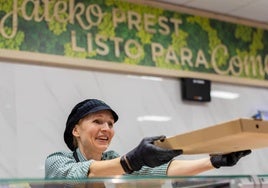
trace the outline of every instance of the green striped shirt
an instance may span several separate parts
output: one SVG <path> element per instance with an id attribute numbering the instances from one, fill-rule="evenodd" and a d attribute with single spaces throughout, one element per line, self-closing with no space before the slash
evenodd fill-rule
<path id="1" fill-rule="evenodd" d="M 76 162 L 72 152 L 56 152 L 51 154 L 46 158 L 45 165 L 45 178 L 49 179 L 54 178 L 60 179 L 65 178 L 87 178 L 88 173 L 91 163 L 95 160 L 87 160 L 81 153 L 79 149 L 76 150 L 79 161 L 80 162 Z M 152 168 L 145 166 L 142 167 L 141 170 L 133 172 L 131 175 L 159 175 L 161 176 L 166 175 L 167 168 L 169 164 L 170 163 L 168 163 L 154 168 Z M 113 159 L 119 157 L 119 154 L 114 151 L 108 151 L 103 153 L 102 160 L 106 160 Z"/>

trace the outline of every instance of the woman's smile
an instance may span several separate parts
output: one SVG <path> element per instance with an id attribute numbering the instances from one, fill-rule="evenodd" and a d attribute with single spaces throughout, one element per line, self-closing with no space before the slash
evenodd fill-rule
<path id="1" fill-rule="evenodd" d="M 109 143 L 110 140 L 108 136 L 98 136 L 98 138 L 97 136 L 95 140 L 102 143 Z"/>

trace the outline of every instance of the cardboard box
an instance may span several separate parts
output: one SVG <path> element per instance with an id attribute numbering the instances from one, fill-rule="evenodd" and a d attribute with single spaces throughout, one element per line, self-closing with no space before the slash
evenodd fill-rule
<path id="1" fill-rule="evenodd" d="M 163 148 L 176 149 L 182 149 L 184 154 L 201 154 L 206 153 L 211 154 L 228 153 L 230 152 L 251 149 L 251 150 L 266 147 L 268 147 L 268 121 L 249 119 L 241 118 L 238 119 L 222 123 L 206 128 L 201 129 L 187 133 L 178 135 L 172 137 L 166 138 L 163 142 L 159 141 L 156 141 L 155 144 Z"/>

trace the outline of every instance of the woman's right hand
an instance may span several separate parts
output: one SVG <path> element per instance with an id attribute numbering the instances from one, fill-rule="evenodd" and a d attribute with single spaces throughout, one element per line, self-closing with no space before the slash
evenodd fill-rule
<path id="1" fill-rule="evenodd" d="M 153 167 L 159 166 L 168 162 L 175 157 L 179 155 L 184 151 L 180 150 L 174 150 L 161 148 L 153 144 L 157 140 L 161 140 L 165 139 L 165 136 L 157 136 L 155 137 L 148 137 L 143 139 L 138 146 L 129 152 L 124 156 L 121 157 L 121 164 L 125 171 L 128 173 L 139 170 L 144 166 Z"/>

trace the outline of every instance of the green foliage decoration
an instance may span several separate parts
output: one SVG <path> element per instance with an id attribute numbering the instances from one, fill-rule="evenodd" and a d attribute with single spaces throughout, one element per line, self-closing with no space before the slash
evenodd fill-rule
<path id="1" fill-rule="evenodd" d="M 180 52 L 181 48 L 186 47 L 187 47 L 187 39 L 189 35 L 188 33 L 182 30 L 181 30 L 179 34 L 179 36 L 176 36 L 173 32 L 172 37 L 172 45 L 173 49 L 177 52 L 178 55 L 180 55 Z"/>
<path id="2" fill-rule="evenodd" d="M 113 37 L 115 36 L 115 32 L 112 21 L 111 22 L 112 18 L 112 14 L 107 12 L 107 14 L 106 12 L 102 21 L 98 27 L 98 34 L 108 37 Z"/>
<path id="3" fill-rule="evenodd" d="M 240 24 L 236 26 L 235 34 L 234 34 L 237 39 L 240 39 L 244 41 L 245 42 L 250 42 L 252 39 L 252 33 L 253 31 L 251 27 L 245 26 Z"/>
<path id="4" fill-rule="evenodd" d="M 0 3 L 0 11 L 9 12 L 11 12 L 13 9 L 13 0 L 1 0 Z M 18 6 L 21 6 L 23 2 L 23 0 L 17 0 Z"/>
<path id="5" fill-rule="evenodd" d="M 0 11 L 9 12 L 12 10 L 13 5 L 13 1 L 9 1 L 11 0 L 7 1 L 0 1 Z"/>
<path id="6" fill-rule="evenodd" d="M 67 31 L 67 23 L 61 23 L 55 21 L 55 20 L 51 20 L 53 21 L 48 22 L 48 26 L 51 31 L 56 35 L 58 36 L 64 32 Z"/>
<path id="7" fill-rule="evenodd" d="M 135 65 L 139 64 L 139 62 L 143 59 L 145 55 L 144 50 L 142 50 L 141 56 L 138 58 L 134 59 L 126 57 L 125 56 L 124 63 L 129 64 Z M 129 48 L 130 53 L 132 54 L 136 54 L 138 53 L 137 48 L 133 47 Z"/>
<path id="8" fill-rule="evenodd" d="M 85 59 L 88 55 L 88 53 L 84 51 L 85 52 L 77 52 L 72 50 L 71 43 L 68 43 L 64 44 L 64 54 L 67 56 L 72 57 L 81 58 Z"/>
<path id="9" fill-rule="evenodd" d="M 216 48 L 218 45 L 222 44 L 222 42 L 218 37 L 218 31 L 213 28 L 210 24 L 210 20 L 208 18 L 204 18 L 199 16 L 192 16 L 194 17 L 190 17 L 186 20 L 190 23 L 196 23 L 201 26 L 202 29 L 207 32 L 208 36 L 208 40 L 209 46 L 208 54 L 212 54 L 211 53 L 215 47 Z M 226 63 L 229 57 L 230 56 L 225 56 L 222 54 L 218 53 L 217 58 L 216 56 L 217 61 L 217 65 L 220 67 L 221 66 L 225 66 Z M 203 41 L 201 42 L 205 42 L 207 41 Z"/>
<path id="10" fill-rule="evenodd" d="M 239 49 L 236 50 L 237 55 L 240 57 L 245 67 L 243 73 L 240 75 L 243 77 L 249 77 L 253 78 L 264 79 L 265 78 L 265 74 L 261 73 L 264 66 L 264 63 L 261 61 L 263 60 L 259 55 L 258 57 L 258 52 L 264 48 L 264 45 L 262 41 L 263 35 L 263 30 L 259 29 L 256 29 L 256 31 L 252 32 L 252 41 L 249 47 L 249 50 L 247 51 L 245 50 L 243 51 Z"/>
<path id="11" fill-rule="evenodd" d="M 0 49 L 4 49 L 7 48 L 5 49 L 19 50 L 21 44 L 23 43 L 24 39 L 24 33 L 20 31 L 19 31 L 15 37 L 11 39 L 6 39 L 0 35 Z M 11 29 L 6 27 L 5 29 L 9 35 L 12 32 Z"/>
<path id="12" fill-rule="evenodd" d="M 64 32 L 67 31 L 67 27 L 68 23 L 67 22 L 63 23 L 61 23 L 55 20 L 54 16 L 53 19 L 46 24 L 48 24 L 48 28 L 56 35 L 58 36 Z M 57 2 L 58 1 L 50 1 L 49 6 L 50 6 L 49 11 L 50 9 L 50 14 L 52 14 L 53 8 Z M 67 13 L 62 13 L 64 14 L 59 15 L 60 19 L 65 20 L 66 20 L 68 16 Z M 41 14 L 44 10 L 43 11 L 40 7 L 40 12 Z M 67 4 L 69 0 L 62 0 L 65 1 Z"/>
<path id="13" fill-rule="evenodd" d="M 221 40 L 217 37 L 217 30 L 213 29 L 210 24 L 210 20 L 208 18 L 204 18 L 199 16 L 192 16 L 194 17 L 190 17 L 187 19 L 189 23 L 196 23 L 200 25 L 202 29 L 208 33 L 209 42 L 209 46 L 210 50 L 209 53 L 211 53 L 211 52 L 214 48 L 220 44 L 222 44 Z"/>
<path id="14" fill-rule="evenodd" d="M 249 48 L 250 48 L 250 55 L 257 55 L 258 51 L 263 49 L 264 45 L 262 41 L 263 34 L 263 30 L 259 29 L 258 29 L 253 33 L 253 37 L 252 42 Z"/>
<path id="15" fill-rule="evenodd" d="M 144 44 L 150 44 L 151 42 L 152 36 L 153 38 L 152 34 L 150 34 L 144 30 L 141 30 L 137 32 L 137 37 L 140 38 L 141 43 Z"/>

